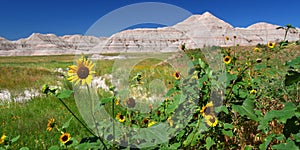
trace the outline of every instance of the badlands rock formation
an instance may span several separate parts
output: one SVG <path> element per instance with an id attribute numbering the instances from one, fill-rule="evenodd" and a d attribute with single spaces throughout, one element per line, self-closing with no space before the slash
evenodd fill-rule
<path id="1" fill-rule="evenodd" d="M 259 43 L 265 44 L 269 41 L 273 41 L 277 42 L 283 39 L 284 34 L 284 30 L 276 30 L 278 26 L 262 22 L 254 24 L 246 28 L 235 28 L 229 24 L 207 12 L 201 15 L 193 15 L 181 22 L 173 26 L 153 29 L 144 28 L 140 29 L 126 30 L 115 34 L 107 38 L 102 38 L 90 36 L 74 35 L 67 35 L 59 37 L 53 34 L 43 34 L 35 33 L 27 38 L 16 40 L 18 41 L 9 41 L 0 37 L 0 56 L 15 55 L 48 55 L 67 54 L 82 53 L 80 52 L 89 53 L 124 52 L 160 52 L 177 51 L 181 44 L 185 43 L 187 48 L 200 48 L 206 46 L 211 46 L 215 45 L 222 46 L 227 46 L 236 44 L 243 45 L 255 45 Z M 288 33 L 287 40 L 292 41 L 299 40 L 299 28 L 297 28 L 298 31 L 292 30 Z M 229 40 L 225 41 L 225 36 L 229 36 Z"/>

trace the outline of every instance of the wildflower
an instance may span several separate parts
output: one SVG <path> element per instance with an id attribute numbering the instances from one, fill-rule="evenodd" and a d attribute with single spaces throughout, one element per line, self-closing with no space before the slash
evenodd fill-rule
<path id="1" fill-rule="evenodd" d="M 115 105 L 117 105 L 117 107 L 120 103 L 120 97 L 117 97 L 115 100 Z"/>
<path id="2" fill-rule="evenodd" d="M 254 89 L 253 88 L 250 92 L 250 94 L 254 94 L 258 92 Z"/>
<path id="3" fill-rule="evenodd" d="M 261 63 L 262 61 L 262 59 L 261 58 L 257 58 L 256 61 L 257 63 Z"/>
<path id="4" fill-rule="evenodd" d="M 178 80 L 180 79 L 180 73 L 177 71 L 175 71 L 173 75 L 177 81 Z"/>
<path id="5" fill-rule="evenodd" d="M 155 124 L 157 123 L 155 121 L 151 121 L 148 125 L 148 128 L 154 125 Z"/>
<path id="6" fill-rule="evenodd" d="M 272 49 L 275 47 L 275 43 L 273 42 L 268 42 L 268 46 L 271 50 Z"/>
<path id="7" fill-rule="evenodd" d="M 166 103 L 169 99 L 168 96 L 167 98 L 165 98 Z"/>
<path id="8" fill-rule="evenodd" d="M 200 113 L 203 115 L 201 116 L 205 116 L 211 113 L 212 113 L 213 109 L 212 111 L 213 105 L 213 104 L 214 103 L 210 102 L 208 103 L 204 106 L 202 108 L 200 111 Z"/>
<path id="9" fill-rule="evenodd" d="M 143 121 L 144 124 L 148 124 L 149 120 L 148 118 L 144 118 Z"/>
<path id="10" fill-rule="evenodd" d="M 136 76 L 132 78 L 132 81 L 136 81 L 138 84 L 142 84 L 145 82 L 142 82 L 142 75 L 139 73 L 138 72 Z"/>
<path id="11" fill-rule="evenodd" d="M 255 47 L 254 50 L 254 52 L 260 52 L 260 48 Z"/>
<path id="12" fill-rule="evenodd" d="M 0 144 L 3 144 L 6 138 L 6 136 L 7 135 L 3 134 L 0 139 Z"/>
<path id="13" fill-rule="evenodd" d="M 133 98 L 129 98 L 127 101 L 127 106 L 130 108 L 134 108 L 136 104 L 135 99 Z"/>
<path id="14" fill-rule="evenodd" d="M 168 121 L 170 126 L 172 127 L 174 124 L 174 123 L 171 117 L 170 117 L 166 120 Z"/>
<path id="15" fill-rule="evenodd" d="M 161 111 L 159 109 L 157 112 L 158 117 L 159 116 L 161 115 Z"/>
<path id="16" fill-rule="evenodd" d="M 119 122 L 123 123 L 125 120 L 125 116 L 124 116 L 120 113 L 119 112 L 116 116 L 116 118 Z"/>
<path id="17" fill-rule="evenodd" d="M 48 121 L 47 127 L 47 131 L 51 131 L 56 125 L 55 120 L 54 118 L 50 118 Z"/>
<path id="18" fill-rule="evenodd" d="M 60 141 L 64 144 L 66 144 L 69 140 L 70 142 L 71 137 L 69 133 L 62 133 L 62 134 L 59 139 L 60 139 Z"/>
<path id="19" fill-rule="evenodd" d="M 90 61 L 86 59 L 88 58 L 83 57 L 77 60 L 77 65 L 75 65 L 69 66 L 68 75 L 69 76 L 68 79 L 69 80 L 72 82 L 75 82 L 75 85 L 81 82 L 82 85 L 86 84 L 90 84 L 92 80 L 92 74 L 96 73 L 94 72 L 96 71 L 92 71 L 94 67 L 94 64 Z"/>
<path id="20" fill-rule="evenodd" d="M 218 124 L 218 120 L 215 115 L 208 115 L 206 116 L 205 117 L 205 122 L 206 122 L 208 126 L 214 127 Z"/>
<path id="21" fill-rule="evenodd" d="M 230 39 L 229 38 L 227 35 L 225 38 L 226 42 Z"/>
<path id="22" fill-rule="evenodd" d="M 231 63 L 231 59 L 232 60 L 230 56 L 225 56 L 223 60 L 225 64 L 227 64 Z"/>

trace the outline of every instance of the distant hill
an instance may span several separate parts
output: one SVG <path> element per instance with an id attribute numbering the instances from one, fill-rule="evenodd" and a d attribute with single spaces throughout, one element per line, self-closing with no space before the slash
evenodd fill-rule
<path id="1" fill-rule="evenodd" d="M 20 39 L 15 41 L 10 41 L 0 37 L 0 56 L 33 55 L 52 55 L 81 53 L 81 52 L 90 53 L 123 52 L 162 52 L 177 51 L 181 44 L 185 43 L 187 48 L 200 48 L 204 46 L 225 46 L 237 44 L 242 45 L 255 45 L 259 43 L 265 44 L 269 41 L 281 41 L 284 35 L 284 30 L 277 30 L 278 25 L 275 25 L 263 22 L 256 23 L 246 28 L 235 27 L 216 17 L 208 12 L 206 12 L 201 15 L 193 15 L 181 22 L 173 26 L 158 28 L 142 28 L 122 31 L 106 38 L 101 38 L 92 36 L 74 35 L 57 36 L 53 34 L 46 34 L 34 33 L 27 38 Z M 296 31 L 289 32 L 286 40 L 293 41 L 299 40 L 299 27 Z M 230 38 L 227 42 L 225 39 L 226 36 Z"/>

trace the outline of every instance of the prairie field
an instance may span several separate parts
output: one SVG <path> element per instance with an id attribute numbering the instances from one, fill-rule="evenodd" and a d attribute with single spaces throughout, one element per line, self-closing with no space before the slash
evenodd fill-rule
<path id="1" fill-rule="evenodd" d="M 300 141 L 300 49 L 299 42 L 290 42 L 282 48 L 277 42 L 274 48 L 267 45 L 247 46 L 213 47 L 208 48 L 213 56 L 218 53 L 221 58 L 214 58 L 220 65 L 218 69 L 212 69 L 209 64 L 211 60 L 203 54 L 201 49 L 184 50 L 178 54 L 174 53 L 162 54 L 158 57 L 169 61 L 162 62 L 154 57 L 136 61 L 140 54 L 131 54 L 132 58 L 125 59 L 116 64 L 116 60 L 98 60 L 89 55 L 80 57 L 72 55 L 0 57 L 0 107 L 1 111 L 0 120 L 0 149 L 124 149 L 128 148 L 153 149 L 299 149 Z M 89 93 L 88 79 L 86 79 L 86 87 L 82 81 L 74 85 L 68 79 L 68 66 L 77 65 L 77 71 L 84 65 L 94 70 L 93 79 L 101 82 L 101 87 L 97 87 L 96 92 L 82 97 L 86 99 L 80 102 L 76 93 L 83 89 L 87 88 Z M 117 64 L 117 67 L 126 68 L 130 67 L 129 74 L 124 82 L 128 82 L 128 89 L 116 92 L 111 81 L 111 74 L 118 71 L 113 66 Z M 117 125 L 108 126 L 96 108 L 103 108 Z M 91 109 L 96 111 L 82 116 L 82 104 L 89 108 L 89 96 L 97 93 L 97 100 L 92 99 Z M 140 129 L 157 129 L 157 131 L 135 134 Z M 177 59 L 179 67 L 175 68 L 167 63 Z M 26 99 L 25 90 L 36 93 L 36 95 Z M 171 55 L 187 56 L 189 63 L 185 62 L 184 57 L 167 58 Z M 168 128 L 162 131 L 158 125 L 163 122 Z M 123 131 L 123 126 L 134 129 L 130 132 Z M 62 135 L 67 136 L 66 132 L 70 134 L 70 138 L 63 139 Z M 102 54 L 106 56 L 115 56 L 120 54 Z M 86 115 L 92 115 L 93 121 L 89 120 Z M 212 97 L 219 97 L 223 101 L 218 101 Z M 83 61 L 80 67 L 76 60 Z M 187 65 L 188 71 L 183 71 Z M 143 110 L 146 112 L 140 112 L 136 110 Z M 81 79 L 78 72 L 77 78 Z"/>

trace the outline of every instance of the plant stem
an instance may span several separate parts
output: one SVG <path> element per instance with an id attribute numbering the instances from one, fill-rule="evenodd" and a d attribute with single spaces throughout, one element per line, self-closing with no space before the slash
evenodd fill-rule
<path id="1" fill-rule="evenodd" d="M 115 122 L 113 119 L 112 123 L 113 121 L 113 146 L 114 148 L 115 138 Z M 114 109 L 115 101 L 115 97 L 113 97 L 113 99 L 112 103 L 113 101 L 112 106 L 112 114 L 113 118 L 115 113 L 114 112 L 115 107 Z"/>
<path id="2" fill-rule="evenodd" d="M 228 100 L 233 91 L 233 88 L 236 83 L 236 82 L 241 76 L 250 66 L 248 66 L 244 68 L 245 69 L 240 72 L 239 73 L 237 77 L 238 78 L 234 80 L 231 87 L 227 97 L 226 98 L 224 102 L 227 103 Z"/>
<path id="3" fill-rule="evenodd" d="M 70 113 L 74 116 L 76 120 L 88 130 L 92 135 L 97 136 L 82 122 L 73 112 L 66 104 L 63 100 L 59 98 L 60 101 Z"/>
<path id="4" fill-rule="evenodd" d="M 91 99 L 92 106 L 91 113 L 92 117 L 95 124 L 95 127 L 97 131 L 97 133 L 98 134 L 92 134 L 97 137 L 101 142 L 103 145 L 106 150 L 107 148 L 102 138 L 98 135 L 96 135 L 99 134 L 98 126 L 98 122 L 97 124 L 94 114 L 94 102 L 92 97 Z M 91 95 L 90 90 L 88 85 L 86 84 L 88 90 L 88 94 L 90 95 L 91 98 Z"/>
<path id="5" fill-rule="evenodd" d="M 59 100 L 65 107 L 79 123 L 87 129 L 89 133 L 98 138 L 104 147 L 106 149 L 107 149 L 106 145 L 104 143 L 102 138 L 98 136 L 85 124 L 78 118 L 75 114 L 68 106 L 61 98 L 58 98 Z"/>

